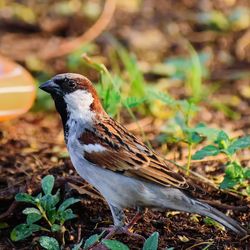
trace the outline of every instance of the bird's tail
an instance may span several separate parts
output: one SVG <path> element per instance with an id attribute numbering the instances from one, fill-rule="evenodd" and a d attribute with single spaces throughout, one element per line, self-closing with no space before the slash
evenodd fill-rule
<path id="1" fill-rule="evenodd" d="M 169 188 L 168 191 L 166 190 L 165 195 L 165 199 L 160 199 L 160 201 L 164 203 L 164 207 L 176 210 L 179 210 L 187 212 L 200 214 L 200 215 L 209 217 L 220 223 L 226 227 L 230 229 L 240 236 L 244 236 L 248 234 L 247 230 L 242 227 L 238 222 L 227 216 L 218 210 L 212 207 L 206 203 L 204 202 L 199 201 L 189 197 L 179 190 L 174 189 L 173 192 L 169 192 Z"/>
<path id="2" fill-rule="evenodd" d="M 192 199 L 192 202 L 194 202 L 194 206 L 196 207 L 198 213 L 201 215 L 209 217 L 220 223 L 226 227 L 230 229 L 240 236 L 244 236 L 248 234 L 247 230 L 241 226 L 238 222 L 227 216 L 218 210 L 205 203 L 195 200 Z"/>

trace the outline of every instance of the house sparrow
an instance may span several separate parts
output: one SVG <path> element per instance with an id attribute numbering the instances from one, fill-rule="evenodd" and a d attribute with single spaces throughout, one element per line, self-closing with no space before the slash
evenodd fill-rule
<path id="1" fill-rule="evenodd" d="M 183 175 L 172 170 L 170 163 L 158 155 L 128 131 L 121 125 L 110 117 L 104 110 L 98 97 L 97 93 L 90 80 L 80 74 L 68 73 L 57 75 L 40 86 L 41 89 L 51 94 L 61 118 L 64 130 L 65 139 L 71 160 L 78 174 L 97 189 L 103 196 L 110 207 L 114 223 L 113 229 L 110 229 L 109 236 L 119 232 L 129 233 L 129 229 L 140 217 L 140 211 L 144 208 L 156 208 L 161 210 L 170 209 L 183 211 L 191 213 L 195 213 L 212 218 L 240 235 L 246 235 L 247 231 L 237 222 L 211 206 L 190 196 L 190 191 L 195 191 L 195 186 L 188 182 Z M 138 212 L 129 224 L 125 226 L 123 208 L 137 208 Z"/>

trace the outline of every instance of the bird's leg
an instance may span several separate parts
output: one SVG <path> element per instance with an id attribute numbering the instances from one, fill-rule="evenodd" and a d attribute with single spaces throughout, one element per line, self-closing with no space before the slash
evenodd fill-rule
<path id="1" fill-rule="evenodd" d="M 113 218 L 114 222 L 114 225 L 104 230 L 108 231 L 108 233 L 105 237 L 105 239 L 109 239 L 116 234 L 126 234 L 130 236 L 132 236 L 145 240 L 144 237 L 138 234 L 134 233 L 129 230 L 142 216 L 142 215 L 141 211 L 138 210 L 136 214 L 132 219 L 130 223 L 127 223 L 129 224 L 125 226 L 124 219 L 125 221 L 125 216 L 122 209 L 117 207 L 110 204 L 109 204 Z"/>

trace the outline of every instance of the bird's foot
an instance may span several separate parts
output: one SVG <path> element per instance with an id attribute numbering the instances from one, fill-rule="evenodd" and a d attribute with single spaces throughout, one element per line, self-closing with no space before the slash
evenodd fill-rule
<path id="1" fill-rule="evenodd" d="M 103 238 L 105 239 L 109 239 L 113 237 L 114 235 L 119 234 L 125 234 L 131 237 L 139 238 L 140 239 L 144 241 L 145 241 L 145 238 L 142 236 L 136 233 L 132 232 L 132 230 L 127 226 L 122 226 L 124 227 L 118 226 L 113 226 L 115 225 L 111 226 L 107 228 L 101 228 L 104 230 L 109 233 Z"/>

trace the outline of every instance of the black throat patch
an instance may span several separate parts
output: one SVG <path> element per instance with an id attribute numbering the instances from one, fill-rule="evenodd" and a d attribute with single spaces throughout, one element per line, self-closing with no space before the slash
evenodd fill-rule
<path id="1" fill-rule="evenodd" d="M 69 118 L 69 114 L 67 110 L 67 106 L 65 102 L 63 97 L 57 96 L 53 96 L 52 94 L 52 98 L 54 99 L 56 109 L 60 115 L 61 117 L 62 122 L 64 130 L 64 135 L 66 144 L 67 144 L 68 134 L 69 129 L 67 123 L 67 122 Z"/>

